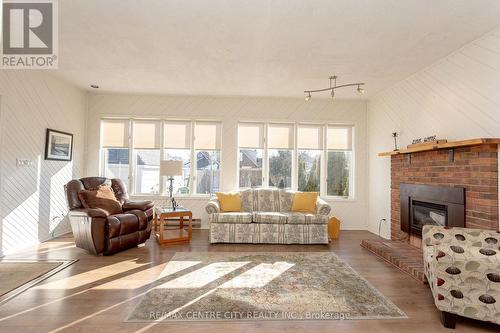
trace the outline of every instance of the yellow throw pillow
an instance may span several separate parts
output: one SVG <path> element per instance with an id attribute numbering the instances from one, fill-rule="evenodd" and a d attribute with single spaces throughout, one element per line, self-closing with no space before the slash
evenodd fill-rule
<path id="1" fill-rule="evenodd" d="M 316 213 L 316 203 L 319 193 L 317 192 L 298 192 L 294 194 L 292 207 L 292 211 L 296 212 L 309 213 Z"/>
<path id="2" fill-rule="evenodd" d="M 240 193 L 229 193 L 217 192 L 216 195 L 218 199 L 220 204 L 221 212 L 240 212 L 241 210 L 241 198 Z"/>

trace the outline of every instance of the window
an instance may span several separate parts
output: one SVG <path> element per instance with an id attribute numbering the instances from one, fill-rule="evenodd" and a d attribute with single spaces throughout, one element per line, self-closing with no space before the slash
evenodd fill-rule
<path id="1" fill-rule="evenodd" d="M 220 184 L 220 166 L 221 128 L 220 123 L 208 122 L 196 122 L 195 125 L 195 146 L 194 144 L 196 163 L 196 193 L 203 194 L 213 193 L 219 190 Z"/>
<path id="2" fill-rule="evenodd" d="M 101 123 L 101 175 L 111 178 L 119 178 L 128 184 L 133 194 L 163 194 L 168 187 L 165 179 L 160 179 L 160 160 L 181 160 L 183 165 L 182 175 L 174 177 L 174 192 L 176 196 L 194 194 L 210 194 L 219 190 L 221 175 L 221 134 L 222 126 L 220 122 L 206 121 L 104 119 Z M 353 197 L 354 154 L 353 147 L 353 126 L 329 125 L 243 122 L 238 124 L 238 182 L 240 188 L 263 186 L 296 189 L 302 191 L 316 191 L 328 196 L 347 198 Z"/>
<path id="3" fill-rule="evenodd" d="M 173 121 L 168 121 L 164 123 L 164 153 L 163 160 L 179 160 L 183 162 L 183 167 L 182 176 L 174 176 L 173 187 L 174 185 L 174 195 L 187 195 L 191 193 L 190 189 L 191 181 L 191 140 L 192 136 L 191 131 L 191 122 Z M 163 189 L 167 189 L 170 184 L 167 184 L 168 180 L 164 176 L 163 183 Z"/>
<path id="4" fill-rule="evenodd" d="M 221 134 L 221 123 L 212 121 L 148 120 L 102 119 L 101 124 L 101 175 L 112 178 L 118 177 L 128 184 L 133 194 L 165 194 L 169 185 L 167 177 L 160 177 L 160 160 L 178 160 L 183 162 L 182 175 L 174 176 L 174 192 L 175 196 L 194 194 L 209 194 L 219 190 L 221 168 L 220 164 Z M 132 146 L 129 150 L 129 141 Z"/>
<path id="5" fill-rule="evenodd" d="M 268 184 L 270 187 L 287 188 L 292 188 L 292 175 L 293 153 L 293 148 L 294 144 L 293 139 L 294 126 L 290 124 L 270 124 L 268 127 L 268 165 L 269 171 Z"/>
<path id="6" fill-rule="evenodd" d="M 347 197 L 351 196 L 351 188 L 352 152 L 352 127 L 329 126 L 327 133 L 327 178 L 326 182 L 327 186 L 327 195 L 332 196 Z"/>
<path id="7" fill-rule="evenodd" d="M 242 188 L 261 186 L 263 181 L 263 171 L 264 125 L 257 123 L 240 123 L 238 127 L 239 165 L 239 187 Z"/>
<path id="8" fill-rule="evenodd" d="M 297 190 L 307 192 L 320 192 L 321 186 L 321 166 L 322 144 L 322 127 L 317 125 L 299 125 L 297 131 L 297 139 L 298 159 L 297 163 L 298 181 Z"/>
<path id="9" fill-rule="evenodd" d="M 135 173 L 134 174 L 134 192 L 140 194 L 158 194 L 160 190 L 159 178 L 160 156 L 160 121 L 134 121 L 133 126 L 133 156 Z"/>
<path id="10" fill-rule="evenodd" d="M 306 192 L 318 192 L 322 195 L 336 197 L 349 198 L 353 196 L 353 127 L 345 125 L 309 124 L 299 124 L 242 122 L 238 124 L 239 169 L 239 188 L 246 188 L 256 186 L 265 186 L 281 188 L 291 188 Z"/>
<path id="11" fill-rule="evenodd" d="M 129 161 L 129 122 L 125 120 L 107 120 L 102 122 L 101 127 L 101 136 L 102 140 L 101 144 L 102 168 L 102 175 L 109 178 L 119 178 L 123 180 L 126 185 L 128 183 L 130 166 Z"/>

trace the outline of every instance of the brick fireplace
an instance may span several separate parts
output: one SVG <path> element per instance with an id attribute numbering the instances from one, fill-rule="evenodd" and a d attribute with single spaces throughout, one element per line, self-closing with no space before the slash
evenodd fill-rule
<path id="1" fill-rule="evenodd" d="M 498 203 L 499 181 L 498 148 L 500 144 L 500 139 L 485 138 L 451 142 L 439 142 L 410 147 L 404 150 L 379 153 L 379 156 L 391 156 L 391 240 L 379 239 L 367 239 L 362 241 L 361 246 L 421 282 L 425 282 L 422 252 L 421 226 L 429 223 L 447 226 L 461 226 L 484 229 L 499 230 L 499 207 Z"/>
<path id="2" fill-rule="evenodd" d="M 405 188 L 406 184 L 413 184 L 430 185 L 437 188 L 455 187 L 465 189 L 465 227 L 498 230 L 499 224 L 498 189 L 498 144 L 481 144 L 480 145 L 404 153 L 391 155 L 391 239 L 395 240 L 402 239 L 409 239 L 412 244 L 420 247 L 420 242 L 417 236 L 409 236 L 403 220 L 402 226 L 401 211 L 407 208 L 401 206 L 401 188 Z"/>

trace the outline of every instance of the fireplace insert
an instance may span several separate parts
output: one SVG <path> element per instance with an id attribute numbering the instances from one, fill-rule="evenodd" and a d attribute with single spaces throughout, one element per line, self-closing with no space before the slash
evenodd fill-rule
<path id="1" fill-rule="evenodd" d="M 423 226 L 429 224 L 441 226 L 447 226 L 448 224 L 447 217 L 448 219 L 447 206 L 445 205 L 432 203 L 415 200 L 412 200 L 411 205 L 412 209 L 411 210 L 410 222 L 411 232 L 415 234 L 422 234 L 422 230 Z"/>
<path id="2" fill-rule="evenodd" d="M 463 227 L 465 226 L 465 188 L 461 187 L 454 187 L 436 186 L 413 184 L 400 184 L 400 191 L 401 215 L 401 230 L 421 237 L 422 233 L 422 227 L 427 224 Z"/>

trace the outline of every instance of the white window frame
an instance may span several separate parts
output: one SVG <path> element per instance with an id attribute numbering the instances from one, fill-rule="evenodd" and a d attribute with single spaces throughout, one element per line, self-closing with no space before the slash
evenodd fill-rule
<path id="1" fill-rule="evenodd" d="M 303 150 L 320 151 L 320 185 L 319 196 L 325 196 L 326 190 L 325 183 L 326 185 L 326 172 L 324 167 L 325 155 L 325 139 L 326 137 L 324 125 L 326 124 L 318 123 L 299 122 L 295 125 L 296 129 L 295 148 L 296 149 L 295 160 L 295 164 L 298 168 L 298 160 L 299 156 L 298 151 Z M 305 148 L 298 148 L 298 132 L 300 126 L 308 127 L 307 126 L 320 128 L 321 134 L 321 146 L 319 149 Z M 292 176 L 295 176 L 296 180 L 296 186 L 293 190 L 298 190 L 298 170 L 297 168 Z"/>
<path id="2" fill-rule="evenodd" d="M 297 144 L 297 124 L 293 122 L 274 121 L 270 121 L 265 123 L 265 132 L 264 151 L 263 158 L 265 158 L 265 163 L 267 167 L 265 175 L 266 175 L 266 187 L 269 187 L 269 171 L 269 149 L 267 137 L 269 136 L 269 127 L 275 125 L 283 125 L 290 126 L 292 131 L 292 147 L 288 149 L 280 149 L 270 148 L 276 150 L 290 150 L 292 154 L 291 179 L 291 185 L 288 189 L 292 189 L 292 190 L 297 188 L 297 182 L 294 183 L 294 178 L 299 178 L 294 176 L 296 171 L 297 163 L 297 152 L 296 148 Z"/>
<path id="3" fill-rule="evenodd" d="M 136 169 L 136 165 L 137 159 L 135 158 L 134 151 L 137 149 L 134 147 L 135 129 L 134 122 L 155 122 L 159 124 L 160 148 L 159 146 L 160 154 L 160 164 L 163 156 L 163 149 L 162 151 L 163 143 L 163 122 L 161 119 L 141 118 L 135 118 L 130 120 L 130 136 L 131 136 L 129 152 L 132 163 L 130 169 L 132 185 L 128 189 L 132 189 L 131 194 L 135 196 L 162 196 L 163 192 L 162 180 L 160 174 L 158 181 L 159 182 L 158 193 L 146 193 L 138 192 L 136 188 L 135 173 Z M 156 150 L 159 148 L 154 148 L 152 150 Z"/>
<path id="4" fill-rule="evenodd" d="M 237 143 L 236 148 L 237 146 L 237 160 L 236 175 L 237 189 L 248 189 L 249 187 L 239 187 L 240 177 L 240 167 L 239 163 L 241 150 L 263 149 L 262 160 L 262 180 L 261 178 L 262 185 L 259 187 L 266 187 L 268 177 L 267 174 L 267 164 L 268 166 L 267 157 L 267 123 L 263 122 L 253 121 L 242 121 L 237 123 L 236 136 Z M 239 128 L 240 124 L 249 124 L 262 125 L 262 131 L 260 141 L 261 139 L 263 144 L 262 148 L 256 148 L 240 147 L 239 138 Z"/>
<path id="5" fill-rule="evenodd" d="M 323 195 L 327 198 L 343 201 L 351 201 L 355 200 L 355 195 L 356 191 L 355 184 L 355 170 L 356 172 L 355 163 L 356 158 L 355 151 L 355 126 L 350 124 L 334 124 L 330 123 L 325 125 L 324 132 L 324 156 L 325 154 L 324 165 L 325 175 L 323 180 L 325 185 L 322 187 L 324 190 Z M 327 189 L 328 167 L 328 150 L 336 151 L 332 149 L 328 149 L 328 127 L 345 128 L 350 129 L 351 135 L 351 157 L 349 173 L 349 197 L 327 195 Z M 345 150 L 336 150 L 339 151 L 347 151 Z"/>
<path id="6" fill-rule="evenodd" d="M 99 129 L 100 136 L 99 145 L 99 172 L 100 176 L 106 176 L 106 158 L 104 152 L 103 141 L 103 127 L 102 125 L 103 121 L 123 121 L 128 129 L 128 133 L 127 142 L 128 144 L 126 148 L 129 150 L 129 172 L 127 182 L 127 189 L 133 189 L 133 184 L 132 180 L 133 176 L 133 172 L 131 164 L 132 164 L 132 143 L 133 145 L 132 138 L 132 123 L 131 119 L 125 118 L 117 118 L 107 117 L 100 120 Z"/>
<path id="7" fill-rule="evenodd" d="M 194 162 L 194 121 L 192 120 L 166 119 L 162 119 L 161 134 L 161 160 L 165 160 L 165 150 L 172 149 L 186 150 L 190 150 L 190 166 L 189 189 L 189 194 L 177 194 L 174 196 L 183 198 L 190 197 L 195 195 L 194 188 L 195 185 L 193 184 L 195 180 L 194 167 L 195 169 Z M 165 139 L 164 132 L 166 123 L 182 123 L 189 124 L 189 134 L 190 132 L 189 147 L 187 148 L 165 148 Z M 166 189 L 163 180 L 161 180 L 160 187 L 160 196 L 168 196 L 168 193 L 165 193 Z"/>
<path id="8" fill-rule="evenodd" d="M 222 136 L 223 130 L 223 124 L 221 121 L 205 120 L 193 120 L 191 126 L 191 132 L 192 138 L 191 142 L 192 150 L 191 154 L 192 160 L 191 165 L 192 177 L 192 190 L 193 195 L 198 196 L 209 197 L 214 193 L 210 192 L 209 194 L 201 193 L 197 193 L 196 164 L 196 151 L 199 150 L 204 151 L 219 151 L 219 188 L 221 188 L 223 176 L 222 150 L 223 146 Z M 219 129 L 217 134 L 219 137 L 220 146 L 219 149 L 196 149 L 196 138 L 195 129 L 196 123 L 217 124 L 219 125 Z"/>
<path id="9" fill-rule="evenodd" d="M 130 195 L 140 197 L 164 197 L 169 195 L 165 191 L 165 186 L 163 180 L 159 178 L 159 194 L 150 193 L 137 193 L 135 189 L 135 178 L 136 162 L 134 158 L 134 121 L 158 121 L 160 124 L 160 160 L 165 159 L 164 130 L 164 124 L 168 122 L 182 122 L 189 123 L 190 135 L 190 144 L 189 146 L 191 162 L 190 171 L 189 194 L 185 195 L 176 195 L 176 197 L 189 198 L 194 197 L 205 198 L 210 196 L 210 194 L 198 194 L 196 191 L 196 156 L 195 151 L 200 149 L 195 149 L 195 123 L 213 123 L 219 125 L 219 130 L 217 134 L 219 136 L 220 148 L 215 150 L 219 152 L 220 162 L 219 188 L 222 184 L 223 174 L 223 167 L 222 154 L 223 144 L 222 140 L 223 124 L 221 120 L 199 120 L 171 118 L 142 118 L 120 117 L 101 117 L 100 122 L 99 161 L 99 172 L 101 176 L 105 176 L 105 162 L 104 149 L 102 143 L 103 138 L 102 131 L 102 122 L 108 120 L 124 121 L 127 125 L 128 131 L 129 167 L 129 172 L 127 185 Z"/>

